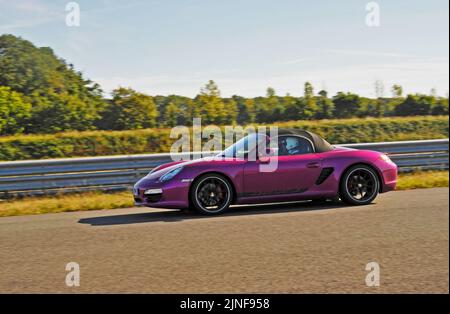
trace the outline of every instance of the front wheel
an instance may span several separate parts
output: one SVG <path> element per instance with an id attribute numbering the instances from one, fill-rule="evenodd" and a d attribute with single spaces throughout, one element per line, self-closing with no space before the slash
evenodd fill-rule
<path id="1" fill-rule="evenodd" d="M 216 174 L 206 174 L 197 179 L 192 186 L 190 198 L 195 209 L 202 214 L 213 215 L 222 213 L 228 209 L 233 199 L 233 190 L 227 179 L 220 175 Z"/>
<path id="2" fill-rule="evenodd" d="M 340 197 L 345 202 L 352 205 L 366 205 L 371 203 L 378 195 L 380 187 L 380 183 L 377 175 L 374 169 L 365 165 L 355 165 L 346 171 L 340 184 Z"/>

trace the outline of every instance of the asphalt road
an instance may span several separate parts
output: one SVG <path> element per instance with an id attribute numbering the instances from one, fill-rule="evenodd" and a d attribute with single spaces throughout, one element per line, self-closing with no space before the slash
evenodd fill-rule
<path id="1" fill-rule="evenodd" d="M 449 188 L 433 189 L 393 192 L 380 196 L 373 205 L 362 207 L 349 207 L 337 204 L 318 206 L 301 203 L 285 205 L 256 206 L 235 208 L 228 214 L 217 217 L 205 217 L 173 211 L 140 208 L 0 218 L 0 292 L 79 292 L 222 293 L 244 293 L 361 292 L 365 293 L 394 292 L 449 292 Z M 381 268 L 379 288 L 365 286 L 366 266 L 368 262 L 378 262 Z M 66 287 L 66 265 L 69 261 L 80 264 L 80 287 Z"/>

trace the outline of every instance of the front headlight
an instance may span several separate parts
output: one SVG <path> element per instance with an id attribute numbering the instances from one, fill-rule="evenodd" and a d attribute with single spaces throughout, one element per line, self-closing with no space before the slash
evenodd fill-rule
<path id="1" fill-rule="evenodd" d="M 161 182 L 165 182 L 170 180 L 178 174 L 183 168 L 184 167 L 178 167 L 168 172 L 160 177 L 159 180 Z"/>
<path id="2" fill-rule="evenodd" d="M 383 154 L 381 156 L 380 154 L 380 159 L 387 163 L 394 164 L 394 163 L 387 155 Z"/>

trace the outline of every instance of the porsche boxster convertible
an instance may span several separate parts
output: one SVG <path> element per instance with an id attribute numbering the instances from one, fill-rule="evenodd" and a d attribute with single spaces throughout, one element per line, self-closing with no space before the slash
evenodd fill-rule
<path id="1" fill-rule="evenodd" d="M 397 182 L 397 167 L 387 155 L 376 151 L 360 150 L 331 145 L 321 137 L 308 131 L 292 130 L 281 130 L 276 138 L 271 138 L 265 134 L 252 133 L 226 149 L 215 158 L 171 162 L 157 167 L 134 185 L 133 192 L 136 205 L 161 208 L 182 209 L 192 208 L 204 214 L 220 214 L 227 210 L 231 205 L 287 202 L 307 200 L 322 201 L 329 199 L 338 199 L 352 205 L 366 205 L 371 203 L 378 194 L 394 190 Z M 250 151 L 257 148 L 249 146 L 250 140 L 259 143 L 263 140 L 270 144 L 263 155 L 258 152 L 255 159 L 248 158 Z M 276 171 L 261 171 L 261 165 L 267 164 L 276 161 Z"/>

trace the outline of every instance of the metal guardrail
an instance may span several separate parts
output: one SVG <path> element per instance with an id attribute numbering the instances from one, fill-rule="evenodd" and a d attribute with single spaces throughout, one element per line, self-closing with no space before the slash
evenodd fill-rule
<path id="1" fill-rule="evenodd" d="M 25 194 L 42 194 L 77 191 L 94 190 L 117 190 L 129 188 L 140 178 L 144 176 L 152 169 L 161 164 L 171 161 L 170 154 L 151 154 L 147 155 L 139 155 L 60 159 L 4 162 L 0 162 L 0 196 L 6 197 L 10 195 Z M 373 150 L 388 153 L 393 161 L 399 166 L 400 171 L 411 171 L 417 169 L 428 170 L 449 169 L 449 139 L 440 140 L 414 141 L 350 144 L 336 145 L 352 148 Z M 197 159 L 201 153 L 194 153 L 190 155 Z"/>

